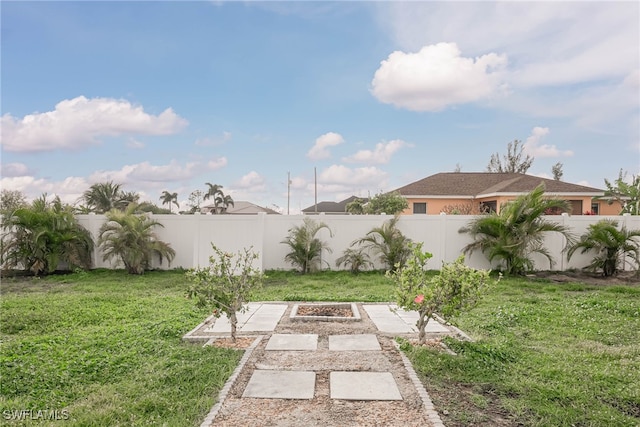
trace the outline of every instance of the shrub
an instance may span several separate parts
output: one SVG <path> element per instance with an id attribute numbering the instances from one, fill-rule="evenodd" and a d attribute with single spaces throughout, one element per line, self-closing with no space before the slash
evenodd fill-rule
<path id="1" fill-rule="evenodd" d="M 343 255 L 336 260 L 336 266 L 339 267 L 343 265 L 345 266 L 350 266 L 351 273 L 355 274 L 359 273 L 361 269 L 371 268 L 373 264 L 370 260 L 368 253 L 364 252 L 363 248 L 354 249 L 352 248 L 347 248 L 343 253 Z"/>
<path id="2" fill-rule="evenodd" d="M 437 276 L 430 277 L 427 268 L 427 262 L 433 255 L 422 251 L 422 244 L 411 245 L 411 255 L 404 267 L 388 274 L 397 286 L 397 302 L 398 306 L 405 309 L 418 311 L 419 317 L 417 324 L 419 332 L 419 343 L 424 344 L 426 336 L 425 330 L 428 322 L 433 316 L 437 312 L 445 316 L 453 316 L 464 310 L 471 308 L 476 304 L 486 286 L 490 283 L 489 271 L 473 269 L 464 265 L 464 256 L 460 256 L 454 263 L 445 263 Z"/>
<path id="3" fill-rule="evenodd" d="M 373 228 L 366 236 L 353 242 L 352 245 L 358 244 L 362 244 L 368 249 L 378 254 L 380 261 L 386 265 L 388 271 L 394 271 L 405 264 L 407 258 L 411 252 L 408 244 L 412 241 L 402 233 L 396 226 L 400 216 L 396 216 L 382 224 L 382 226 Z"/>
<path id="4" fill-rule="evenodd" d="M 615 275 L 625 261 L 628 260 L 634 264 L 636 269 L 639 269 L 640 259 L 640 247 L 637 239 L 640 237 L 640 230 L 628 230 L 624 227 L 618 230 L 618 222 L 614 220 L 609 220 L 605 219 L 593 224 L 589 225 L 587 232 L 581 236 L 580 240 L 570 247 L 567 254 L 569 260 L 577 250 L 581 250 L 581 253 L 594 252 L 595 255 L 590 264 L 584 268 L 602 272 L 606 277 Z"/>

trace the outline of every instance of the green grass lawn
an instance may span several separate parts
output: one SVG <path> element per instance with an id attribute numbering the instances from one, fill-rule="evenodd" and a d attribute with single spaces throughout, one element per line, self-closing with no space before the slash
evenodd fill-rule
<path id="1" fill-rule="evenodd" d="M 186 282 L 181 271 L 152 272 L 138 278 L 121 271 L 98 271 L 37 279 L 3 279 L 0 318 L 2 349 L 0 356 L 0 411 L 66 409 L 71 419 L 63 424 L 72 426 L 151 425 L 183 426 L 199 425 L 241 356 L 238 352 L 182 343 L 181 336 L 202 321 L 207 313 L 194 307 L 194 302 L 185 298 Z M 640 285 L 594 287 L 581 284 L 560 284 L 522 279 L 504 279 L 488 292 L 480 306 L 455 321 L 460 327 L 478 340 L 474 343 L 447 342 L 460 355 L 451 356 L 431 350 L 404 347 L 424 381 L 447 425 L 487 425 L 499 419 L 508 424 L 551 426 L 638 426 L 640 420 Z M 345 272 L 330 272 L 303 276 L 287 272 L 268 272 L 265 284 L 253 300 L 350 301 L 393 301 L 394 287 L 382 273 L 369 273 L 353 276 Z"/>
<path id="2" fill-rule="evenodd" d="M 68 410 L 69 421 L 51 421 L 50 425 L 90 426 L 132 426 L 147 425 L 190 426 L 199 425 L 214 403 L 218 392 L 232 372 L 241 356 L 240 352 L 182 343 L 181 336 L 203 320 L 207 313 L 195 309 L 192 301 L 186 299 L 183 274 L 176 272 L 153 272 L 140 277 L 130 276 L 123 272 L 96 271 L 88 274 L 84 273 L 27 280 L 3 279 L 0 321 L 2 345 L 0 364 L 2 422 L 7 422 L 8 411 L 33 410 Z"/>

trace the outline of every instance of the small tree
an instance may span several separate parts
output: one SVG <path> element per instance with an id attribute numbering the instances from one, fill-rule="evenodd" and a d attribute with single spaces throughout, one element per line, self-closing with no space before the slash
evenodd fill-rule
<path id="1" fill-rule="evenodd" d="M 286 261 L 299 268 L 301 273 L 304 274 L 317 270 L 321 262 L 322 250 L 332 251 L 327 243 L 319 239 L 316 235 L 321 229 L 326 228 L 332 238 L 332 232 L 328 225 L 322 222 L 317 222 L 305 216 L 302 225 L 296 226 L 288 230 L 289 234 L 281 243 L 288 245 L 291 250 L 285 257 Z"/>
<path id="2" fill-rule="evenodd" d="M 370 260 L 369 255 L 361 248 L 356 249 L 352 248 L 347 248 L 343 253 L 343 255 L 336 260 L 336 266 L 339 267 L 344 265 L 345 267 L 350 266 L 350 272 L 353 274 L 358 274 L 362 268 L 369 268 L 373 266 L 373 264 Z"/>
<path id="3" fill-rule="evenodd" d="M 388 193 L 380 193 L 371 198 L 365 207 L 365 213 L 370 214 L 380 214 L 384 213 L 390 215 L 395 215 L 400 213 L 408 207 L 408 202 L 399 192 L 390 192 Z"/>
<path id="4" fill-rule="evenodd" d="M 426 339 L 426 326 L 435 313 L 449 317 L 471 308 L 476 304 L 485 288 L 490 284 L 489 272 L 484 270 L 476 270 L 464 265 L 464 256 L 460 256 L 454 263 L 444 263 L 439 274 L 435 276 L 431 276 L 427 269 L 427 262 L 433 255 L 422 251 L 422 244 L 411 244 L 412 253 L 404 268 L 388 273 L 396 285 L 397 289 L 397 305 L 403 309 L 417 311 L 419 315 L 416 325 L 419 331 L 418 340 L 419 344 L 424 344 Z"/>
<path id="5" fill-rule="evenodd" d="M 605 277 L 614 276 L 627 258 L 638 268 L 640 263 L 640 230 L 628 230 L 624 227 L 618 230 L 618 222 L 613 220 L 605 220 L 589 225 L 587 232 L 581 236 L 580 240 L 570 247 L 567 254 L 567 258 L 570 259 L 576 251 L 580 249 L 582 254 L 593 251 L 595 255 L 590 264 L 584 268 L 596 271 L 601 270 Z"/>
<path id="6" fill-rule="evenodd" d="M 188 297 L 196 299 L 197 306 L 211 308 L 213 314 L 217 319 L 224 313 L 228 318 L 231 325 L 231 339 L 236 342 L 237 321 L 237 313 L 246 310 L 245 304 L 249 302 L 252 291 L 262 285 L 263 275 L 259 269 L 253 267 L 253 261 L 259 257 L 251 248 L 239 251 L 237 255 L 222 251 L 212 243 L 212 247 L 215 254 L 209 257 L 209 266 L 205 268 L 190 269 L 186 274 L 187 278 L 191 283 L 187 293 Z"/>
<path id="7" fill-rule="evenodd" d="M 558 181 L 562 180 L 563 174 L 563 164 L 560 162 L 556 162 L 552 167 L 552 171 L 553 179 Z"/>
<path id="8" fill-rule="evenodd" d="M 621 214 L 628 213 L 632 215 L 640 215 L 640 175 L 631 175 L 631 179 L 627 179 L 628 174 L 621 169 L 618 177 L 612 184 L 609 180 L 605 179 L 605 184 L 607 188 L 602 198 L 607 199 L 608 203 L 611 204 L 615 201 L 619 202 L 622 206 Z"/>
<path id="9" fill-rule="evenodd" d="M 501 161 L 499 153 L 493 154 L 487 167 L 487 172 L 502 173 L 526 173 L 531 166 L 534 160 L 534 158 L 528 155 L 524 156 L 522 141 L 518 140 L 508 143 L 507 154 L 503 156 L 503 160 Z"/>

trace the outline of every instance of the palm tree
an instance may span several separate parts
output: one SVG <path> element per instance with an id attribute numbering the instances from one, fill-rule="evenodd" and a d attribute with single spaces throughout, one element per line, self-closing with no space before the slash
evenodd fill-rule
<path id="1" fill-rule="evenodd" d="M 100 229 L 98 243 L 103 252 L 103 261 L 114 259 L 118 262 L 122 262 L 130 274 L 142 274 L 152 266 L 152 257 L 157 256 L 161 264 L 166 257 L 169 263 L 175 258 L 175 251 L 166 243 L 160 240 L 153 230 L 156 226 L 163 227 L 162 224 L 144 214 L 135 214 L 138 205 L 130 204 L 124 212 L 114 209 L 106 213 L 107 220 Z"/>
<path id="2" fill-rule="evenodd" d="M 379 227 L 375 227 L 364 237 L 353 242 L 352 245 L 357 244 L 363 244 L 369 249 L 378 254 L 380 261 L 386 265 L 389 271 L 394 272 L 399 268 L 403 267 L 411 253 L 409 243 L 412 241 L 402 233 L 396 226 L 399 219 L 398 214 L 391 219 L 385 222 Z"/>
<path id="3" fill-rule="evenodd" d="M 121 184 L 115 184 L 111 181 L 93 184 L 89 189 L 85 191 L 81 197 L 85 204 L 91 208 L 94 213 L 104 213 L 109 211 L 114 208 L 120 207 L 119 203 L 122 199 Z"/>
<path id="4" fill-rule="evenodd" d="M 175 204 L 179 209 L 179 204 L 177 200 L 178 195 L 177 192 L 171 193 L 165 190 L 160 197 L 160 200 L 162 200 L 162 204 L 164 205 L 168 204 L 170 209 L 170 213 L 172 210 L 172 204 Z"/>
<path id="5" fill-rule="evenodd" d="M 134 192 L 120 192 L 118 199 L 116 202 L 114 207 L 122 211 L 123 211 L 131 204 L 138 204 L 140 195 Z"/>
<path id="6" fill-rule="evenodd" d="M 545 235 L 549 232 L 557 232 L 563 234 L 570 243 L 573 239 L 567 227 L 547 221 L 542 216 L 549 211 L 570 211 L 570 204 L 565 200 L 544 197 L 544 185 L 542 184 L 533 190 L 502 206 L 499 214 L 494 212 L 478 217 L 471 221 L 469 225 L 460 229 L 460 233 L 469 233 L 474 241 L 463 248 L 465 254 L 480 250 L 487 255 L 490 262 L 496 259 L 504 261 L 506 273 L 522 275 L 535 267 L 531 257 L 534 252 L 546 257 L 553 267 L 553 260 L 550 254 L 543 244 Z"/>
<path id="7" fill-rule="evenodd" d="M 594 271 L 602 270 L 603 275 L 607 277 L 615 275 L 626 259 L 629 259 L 637 268 L 640 263 L 640 243 L 636 240 L 640 235 L 640 230 L 628 230 L 624 227 L 618 230 L 618 221 L 605 219 L 593 224 L 589 225 L 587 232 L 581 236 L 580 240 L 570 247 L 567 254 L 569 260 L 579 248 L 582 254 L 593 251 L 595 255 L 590 264 L 584 269 L 590 269 Z"/>
<path id="8" fill-rule="evenodd" d="M 235 206 L 232 197 L 229 195 L 225 195 L 221 190 L 218 195 L 215 199 L 216 211 L 217 214 L 219 208 L 220 212 L 220 213 L 225 212 L 229 206 Z"/>
<path id="9" fill-rule="evenodd" d="M 2 237 L 2 263 L 9 268 L 19 268 L 37 275 L 52 273 L 58 269 L 61 264 L 66 264 L 67 268 L 83 268 L 87 269 L 91 267 L 94 244 L 90 233 L 78 223 L 74 215 L 72 207 L 62 204 L 58 196 L 51 202 L 46 201 L 46 194 L 34 201 L 31 206 L 17 209 L 9 216 L 3 219 L 2 227 L 5 231 Z"/>
<path id="10" fill-rule="evenodd" d="M 206 184 L 208 188 L 203 197 L 203 200 L 207 200 L 210 199 L 213 201 L 214 205 L 214 212 L 217 213 L 217 209 L 218 205 L 216 200 L 222 192 L 222 190 L 223 186 L 216 184 L 212 184 L 208 182 L 204 184 Z"/>
<path id="11" fill-rule="evenodd" d="M 324 222 L 317 222 L 309 218 L 304 217 L 302 225 L 291 228 L 287 237 L 281 243 L 286 244 L 290 247 L 291 251 L 285 256 L 285 260 L 298 267 L 302 274 L 317 270 L 321 260 L 322 250 L 326 250 L 332 252 L 327 243 L 320 240 L 316 235 L 321 229 L 326 228 L 332 237 L 331 229 Z"/>
<path id="12" fill-rule="evenodd" d="M 343 264 L 345 267 L 350 266 L 350 272 L 353 274 L 358 274 L 362 268 L 369 268 L 373 266 L 373 263 L 370 261 L 369 254 L 364 251 L 363 248 L 354 249 L 352 248 L 347 248 L 343 253 L 343 255 L 336 260 L 336 266 L 339 267 Z"/>

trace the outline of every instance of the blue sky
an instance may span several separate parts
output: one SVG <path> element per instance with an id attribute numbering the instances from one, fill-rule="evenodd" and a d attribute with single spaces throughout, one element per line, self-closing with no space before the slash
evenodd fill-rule
<path id="1" fill-rule="evenodd" d="M 529 174 L 551 177 L 552 164 L 563 162 L 564 181 L 604 188 L 604 179 L 615 179 L 621 169 L 638 174 L 640 166 L 640 5 L 636 2 L 447 2 L 2 2 L 1 108 L 2 112 L 2 189 L 20 190 L 32 199 L 46 191 L 72 203 L 93 183 L 112 180 L 158 204 L 161 191 L 177 192 L 183 208 L 192 190 L 205 190 L 205 182 L 218 183 L 236 200 L 246 200 L 287 212 L 287 172 L 291 172 L 291 214 L 314 203 L 314 167 L 317 171 L 318 200 L 340 200 L 354 194 L 363 196 L 393 189 L 438 172 L 453 171 L 458 164 L 463 172 L 484 171 L 492 153 L 505 153 L 508 142 L 518 138 L 535 160 Z"/>

